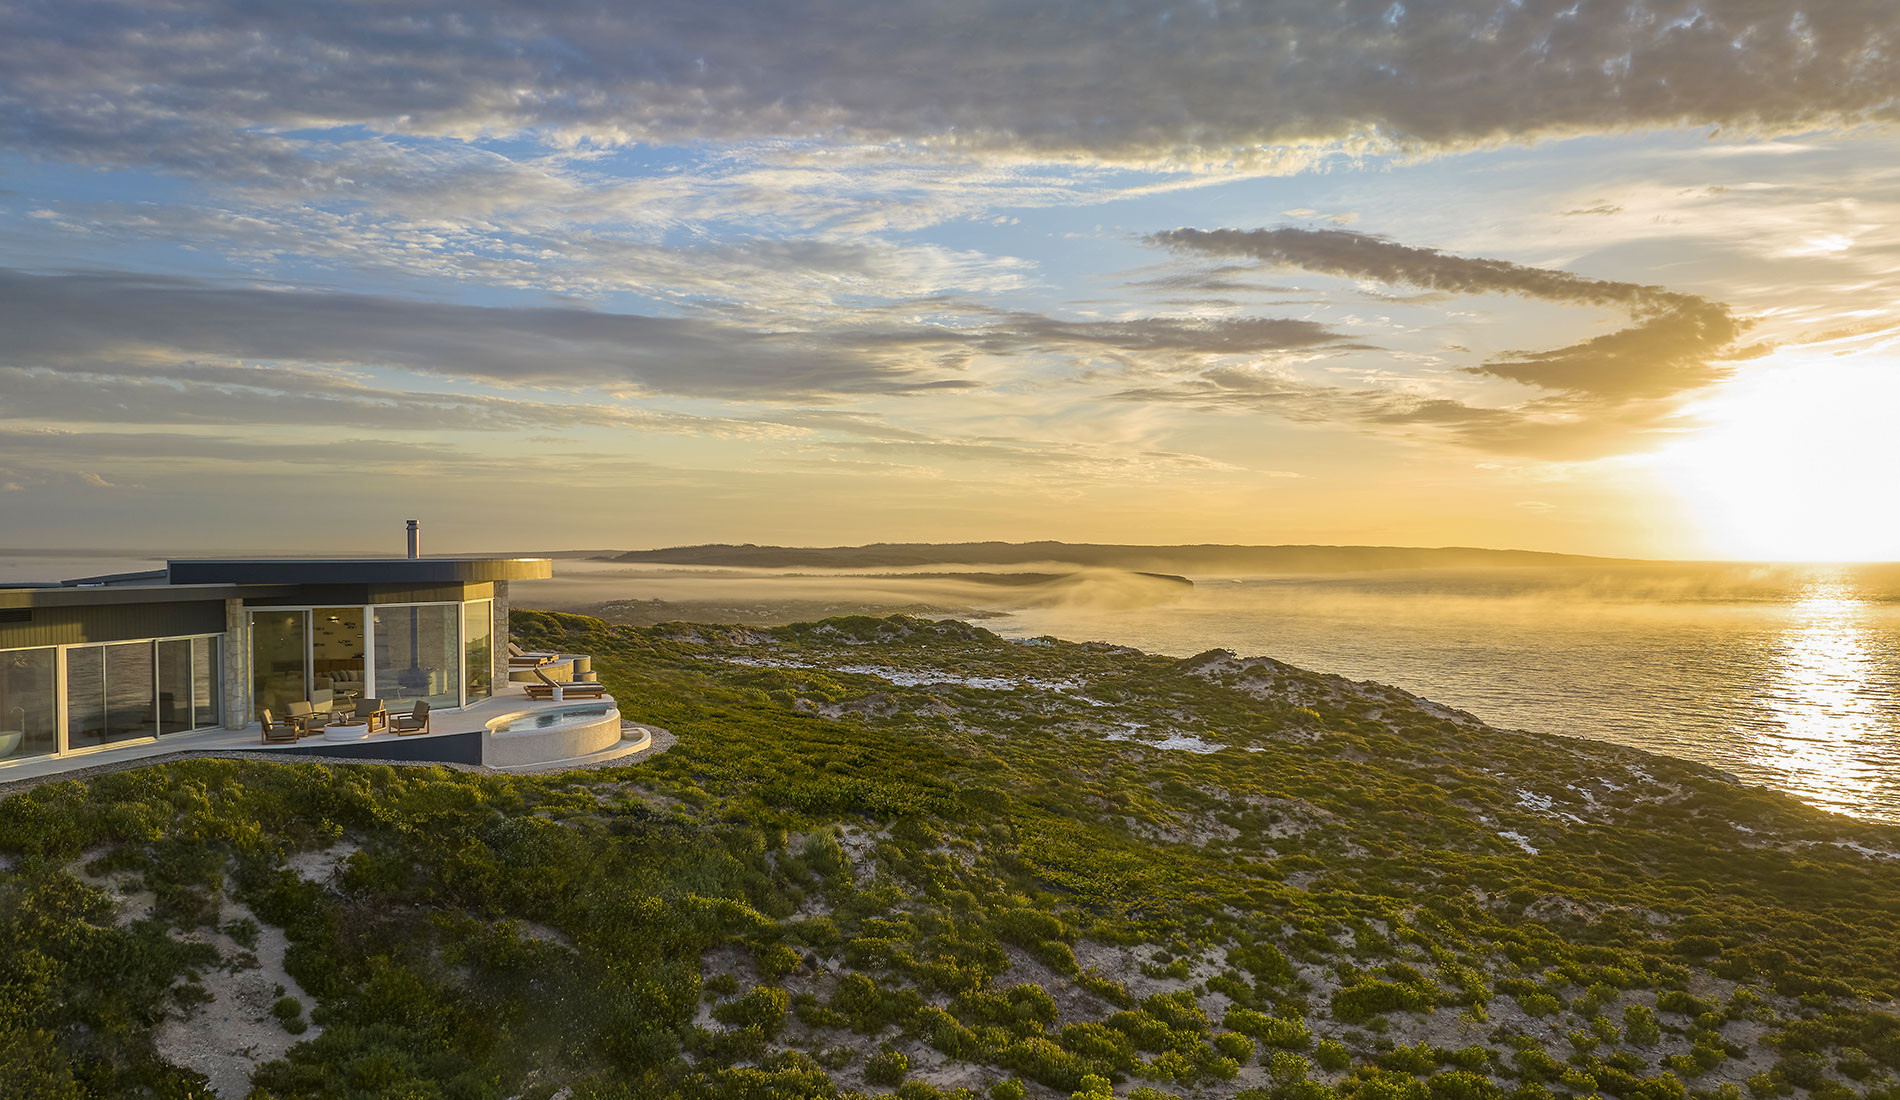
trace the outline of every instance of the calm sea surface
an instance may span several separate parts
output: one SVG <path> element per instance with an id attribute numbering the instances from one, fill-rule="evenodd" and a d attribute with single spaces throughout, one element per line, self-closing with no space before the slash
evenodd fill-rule
<path id="1" fill-rule="evenodd" d="M 1074 640 L 1106 640 L 1166 654 L 1188 655 L 1216 647 L 1279 658 L 1313 670 L 1388 683 L 1474 713 L 1495 725 L 1603 739 L 1711 764 L 1834 811 L 1900 822 L 1900 577 L 1893 568 L 1681 568 L 1604 573 L 1532 570 L 1517 574 L 1414 573 L 1295 578 L 1199 579 L 1193 592 L 1169 606 L 1119 610 L 1074 606 L 1017 610 L 985 624 L 1013 636 L 1051 634 Z"/>

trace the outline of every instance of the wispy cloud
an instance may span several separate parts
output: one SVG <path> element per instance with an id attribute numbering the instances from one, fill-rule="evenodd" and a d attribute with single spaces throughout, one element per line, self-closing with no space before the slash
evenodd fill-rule
<path id="1" fill-rule="evenodd" d="M 0 350 L 0 360 L 21 368 L 80 368 L 197 357 L 368 368 L 389 367 L 510 386 L 593 387 L 624 393 L 650 392 L 750 400 L 805 400 L 849 394 L 901 394 L 970 386 L 967 380 L 822 344 L 798 332 L 765 331 L 693 319 L 614 313 L 581 308 L 477 307 L 336 292 L 221 286 L 184 278 L 114 274 L 37 275 L 0 271 L 0 328 L 14 334 Z"/>
<path id="2" fill-rule="evenodd" d="M 1483 449 L 1571 458 L 1633 447 L 1676 419 L 1676 399 L 1728 376 L 1728 362 L 1762 352 L 1739 342 L 1746 326 L 1722 303 L 1656 286 L 1598 279 L 1496 259 L 1463 257 L 1346 230 L 1289 228 L 1248 230 L 1183 228 L 1151 235 L 1151 244 L 1226 261 L 1242 256 L 1260 264 L 1388 285 L 1413 286 L 1448 295 L 1502 294 L 1567 304 L 1618 308 L 1635 322 L 1623 329 L 1550 350 L 1512 352 L 1462 369 L 1546 391 L 1546 396 L 1507 406 L 1485 406 L 1417 390 L 1357 390 L 1316 384 L 1276 372 L 1219 367 L 1172 386 L 1131 388 L 1117 395 L 1126 400 L 1176 400 L 1202 406 L 1270 408 L 1296 420 L 1342 419 L 1371 425 L 1434 428 Z"/>

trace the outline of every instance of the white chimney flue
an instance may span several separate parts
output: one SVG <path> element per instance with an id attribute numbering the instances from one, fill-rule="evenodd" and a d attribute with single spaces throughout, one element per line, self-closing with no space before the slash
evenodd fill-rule
<path id="1" fill-rule="evenodd" d="M 411 559 L 419 558 L 419 525 L 417 519 L 408 519 L 407 524 L 407 556 Z"/>

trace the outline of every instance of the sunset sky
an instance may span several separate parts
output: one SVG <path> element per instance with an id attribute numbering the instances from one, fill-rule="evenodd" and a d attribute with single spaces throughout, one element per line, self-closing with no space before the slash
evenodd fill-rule
<path id="1" fill-rule="evenodd" d="M 1786 3 L 1571 2 L 987 3 L 119 2 L 0 0 L 0 546 L 302 551 L 398 550 L 403 517 L 421 517 L 435 550 L 979 539 L 1498 546 L 1649 557 L 1900 558 L 1900 5 L 1887 0 Z"/>

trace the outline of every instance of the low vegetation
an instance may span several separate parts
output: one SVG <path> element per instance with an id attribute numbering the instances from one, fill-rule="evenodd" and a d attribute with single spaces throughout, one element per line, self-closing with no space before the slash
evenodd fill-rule
<path id="1" fill-rule="evenodd" d="M 1273 1100 L 1770 1100 L 1900 1100 L 1900 832 L 1821 813 L 1705 769 L 1601 744 L 1505 732 L 1395 690 L 1216 652 L 1178 661 L 1099 644 L 1015 643 L 960 623 L 864 617 L 756 631 L 704 626 L 613 627 L 581 616 L 516 612 L 524 646 L 590 652 L 627 714 L 674 731 L 678 747 L 638 766 L 533 779 L 411 768 L 192 761 L 37 787 L 0 800 L 0 1092 L 27 1097 L 208 1095 L 208 1077 L 158 1038 L 165 1027 L 205 1020 L 220 973 L 256 966 L 274 936 L 289 985 L 256 1012 L 292 1045 L 251 1072 L 254 1097 L 514 1098 L 1045 1097 L 1243 1097 Z"/>

